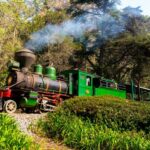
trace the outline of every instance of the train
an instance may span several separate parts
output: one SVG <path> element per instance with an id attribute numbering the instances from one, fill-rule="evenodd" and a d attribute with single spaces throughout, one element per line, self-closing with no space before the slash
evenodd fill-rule
<path id="1" fill-rule="evenodd" d="M 36 55 L 30 50 L 25 48 L 15 53 L 15 61 L 9 64 L 8 70 L 9 74 L 6 80 L 6 85 L 4 89 L 0 89 L 0 111 L 4 111 L 8 113 L 14 113 L 17 109 L 21 109 L 25 112 L 38 110 L 39 111 L 54 111 L 57 106 L 64 102 L 63 101 L 75 96 L 97 96 L 110 95 L 118 97 L 121 99 L 129 98 L 132 99 L 138 99 L 140 90 L 140 99 L 150 100 L 150 89 L 142 88 L 143 87 L 138 88 L 137 86 L 133 86 L 129 84 L 119 84 L 113 80 L 106 79 L 95 74 L 92 74 L 85 71 L 78 69 L 74 69 L 62 71 L 57 77 L 56 70 L 53 66 L 48 66 L 44 68 L 39 64 L 35 65 Z"/>

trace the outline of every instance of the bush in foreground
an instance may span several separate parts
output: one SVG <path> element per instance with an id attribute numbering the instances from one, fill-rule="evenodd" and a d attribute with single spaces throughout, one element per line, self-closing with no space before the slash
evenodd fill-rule
<path id="1" fill-rule="evenodd" d="M 138 131 L 143 130 L 146 134 L 150 133 L 150 103 L 148 102 L 143 102 L 131 101 L 114 97 L 108 96 L 105 96 L 101 97 L 77 97 L 65 102 L 62 106 L 63 113 L 64 112 L 69 113 L 76 115 L 85 119 L 87 118 L 91 121 L 98 124 L 105 125 L 109 128 L 118 129 L 122 131 L 127 130 L 134 130 Z"/>
<path id="2" fill-rule="evenodd" d="M 149 115 L 149 110 L 150 106 L 146 103 L 141 103 L 125 101 L 116 98 L 110 97 L 76 97 L 76 98 L 69 100 L 62 105 L 56 112 L 49 113 L 45 121 L 39 121 L 38 125 L 47 136 L 54 137 L 60 140 L 63 140 L 65 144 L 66 144 L 77 149 L 93 150 L 106 149 L 128 149 L 145 150 L 150 149 L 150 143 L 149 139 L 147 135 L 149 127 L 148 121 L 150 120 Z M 145 120 L 145 127 L 140 129 L 140 124 L 146 116 L 148 120 Z M 133 117 L 137 114 L 138 116 Z"/>
<path id="3" fill-rule="evenodd" d="M 15 121 L 6 114 L 0 114 L 0 150 L 23 150 L 38 149 L 38 146 L 37 145 L 35 146 L 31 138 L 30 138 L 24 134 L 22 133 L 21 132 L 18 128 Z"/>
<path id="4" fill-rule="evenodd" d="M 96 124 L 93 124 L 89 121 L 84 121 L 80 118 L 76 116 L 71 115 L 67 115 L 67 116 L 59 112 L 55 112 L 48 115 L 46 121 L 39 122 L 39 127 L 42 127 L 42 129 L 46 134 L 47 136 L 51 137 L 55 137 L 56 139 L 63 140 L 65 144 L 69 146 L 77 149 L 90 150 L 97 150 L 101 149 L 105 150 L 120 149 L 128 149 L 145 150 L 150 148 L 150 141 L 147 140 L 142 137 L 144 133 L 143 132 L 139 133 L 137 133 L 134 131 L 127 132 L 113 131 L 113 130 L 106 127 L 102 127 Z"/>

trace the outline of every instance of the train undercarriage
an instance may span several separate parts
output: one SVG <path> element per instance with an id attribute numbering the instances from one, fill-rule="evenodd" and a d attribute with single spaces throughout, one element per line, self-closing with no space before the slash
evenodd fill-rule
<path id="1" fill-rule="evenodd" d="M 54 111 L 56 107 L 57 106 L 59 105 L 66 99 L 71 97 L 69 95 L 52 92 L 35 91 L 22 89 L 12 89 L 14 90 L 8 89 L 4 89 L 6 90 L 0 90 L 0 111 L 4 111 L 8 113 L 14 113 L 17 109 L 21 109 L 23 111 L 28 112 L 32 112 L 37 111 L 35 112 L 47 111 L 45 112 Z"/>

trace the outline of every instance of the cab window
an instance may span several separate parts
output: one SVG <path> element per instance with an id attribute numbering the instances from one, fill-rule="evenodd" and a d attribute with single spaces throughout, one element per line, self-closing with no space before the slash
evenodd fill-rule
<path id="1" fill-rule="evenodd" d="M 91 86 L 91 78 L 92 77 L 88 76 L 86 78 L 86 86 Z"/>

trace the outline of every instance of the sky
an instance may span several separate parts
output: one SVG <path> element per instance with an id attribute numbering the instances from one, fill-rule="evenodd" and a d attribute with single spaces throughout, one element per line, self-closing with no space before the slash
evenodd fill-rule
<path id="1" fill-rule="evenodd" d="M 142 11 L 144 11 L 142 13 L 143 15 L 147 15 L 150 16 L 150 0 L 121 0 L 121 4 L 120 8 L 123 8 L 127 6 L 136 7 L 140 6 Z"/>

